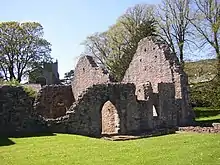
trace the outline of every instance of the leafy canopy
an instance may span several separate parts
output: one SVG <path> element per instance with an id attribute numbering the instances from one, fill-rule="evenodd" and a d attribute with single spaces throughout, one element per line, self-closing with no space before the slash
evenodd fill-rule
<path id="1" fill-rule="evenodd" d="M 50 55 L 51 49 L 51 45 L 48 41 L 43 38 L 43 28 L 40 23 L 32 22 L 26 22 L 22 23 L 16 22 L 1 22 L 0 25 L 0 70 L 1 74 L 5 80 L 10 80 L 14 79 L 20 82 L 24 76 L 26 76 L 30 71 L 39 66 L 42 62 L 47 61 L 51 61 L 51 57 Z"/>

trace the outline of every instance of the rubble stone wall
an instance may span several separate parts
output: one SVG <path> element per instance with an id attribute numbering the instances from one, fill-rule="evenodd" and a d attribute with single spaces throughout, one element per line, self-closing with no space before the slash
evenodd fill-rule
<path id="1" fill-rule="evenodd" d="M 193 119 L 192 110 L 189 103 L 188 92 L 188 83 L 186 75 L 180 66 L 177 57 L 171 53 L 168 46 L 155 41 L 149 38 L 145 38 L 140 41 L 136 52 L 125 74 L 123 81 L 125 83 L 133 83 L 137 86 L 148 81 L 151 82 L 154 93 L 159 93 L 158 88 L 158 83 L 173 83 L 175 88 L 175 95 L 176 103 L 178 111 L 178 115 L 177 120 L 180 125 L 184 125 L 190 123 Z M 162 109 L 159 111 L 163 111 Z"/>
<path id="2" fill-rule="evenodd" d="M 97 65 L 94 60 L 93 57 L 89 56 L 84 56 L 80 58 L 75 69 L 74 74 L 74 78 L 72 84 L 72 89 L 74 96 L 74 97 L 76 101 L 81 94 L 82 94 L 85 89 L 95 84 L 98 84 L 107 83 L 111 82 L 110 77 L 110 75 L 102 68 Z"/>
<path id="3" fill-rule="evenodd" d="M 48 85 L 43 87 L 42 87 L 40 91 L 39 90 L 38 95 L 35 101 L 34 107 L 34 111 L 38 114 L 41 115 L 46 118 L 56 118 L 62 116 L 63 116 L 67 113 L 66 112 L 73 103 L 74 102 L 74 98 L 72 92 L 71 85 Z"/>
<path id="4" fill-rule="evenodd" d="M 135 94 L 136 89 L 134 84 L 129 83 L 125 84 L 117 83 L 111 83 L 109 84 L 100 84 L 94 85 L 86 89 L 82 95 L 78 99 L 70 108 L 68 112 L 67 110 L 66 116 L 52 120 L 48 120 L 51 126 L 50 127 L 52 130 L 61 132 L 79 134 L 93 136 L 100 136 L 104 125 L 105 130 L 110 130 L 111 133 L 128 134 L 130 133 L 141 132 L 145 130 L 152 130 L 158 128 L 174 127 L 177 126 L 172 124 L 176 122 L 167 120 L 173 120 L 173 113 L 172 109 L 164 114 L 164 120 L 160 119 L 155 125 L 153 114 L 153 106 L 154 102 L 158 102 L 158 100 L 153 100 L 156 99 L 161 98 L 163 109 L 170 108 L 168 107 L 174 100 L 174 91 L 169 92 L 165 91 L 167 95 L 163 94 L 157 97 L 154 97 L 154 93 L 150 92 L 151 88 L 149 85 L 143 85 L 143 88 L 145 88 L 145 100 L 137 100 L 137 96 Z M 105 119 L 103 123 L 102 118 L 102 111 L 108 101 L 114 106 L 115 110 L 111 112 L 104 112 Z M 173 90 L 173 88 L 166 87 L 167 84 L 163 84 L 164 86 L 161 85 L 160 89 L 163 93 L 164 88 L 166 89 Z M 114 120 L 113 116 L 118 116 L 118 120 Z M 115 126 L 117 129 L 113 130 Z M 115 123 L 111 121 L 115 121 Z M 117 132 L 113 131 L 117 130 Z"/>
<path id="5" fill-rule="evenodd" d="M 45 131 L 46 129 L 46 125 L 44 121 L 39 117 L 34 114 L 33 113 L 33 101 L 32 97 L 29 97 L 22 87 L 10 86 L 0 86 L 0 135 L 4 135 L 10 136 L 26 134 L 39 132 L 41 133 Z"/>
<path id="6" fill-rule="evenodd" d="M 102 131 L 101 115 L 101 111 L 103 106 L 107 101 L 111 101 L 111 103 L 115 106 L 117 114 L 119 118 L 119 128 L 118 132 L 123 134 L 140 130 L 140 116 L 139 109 L 135 94 L 135 88 L 134 84 L 98 84 L 88 88 L 82 96 L 76 101 L 74 105 L 70 107 L 70 109 L 65 117 L 54 120 L 51 125 L 52 130 L 59 130 L 62 132 L 66 132 L 94 136 L 100 136 Z"/>

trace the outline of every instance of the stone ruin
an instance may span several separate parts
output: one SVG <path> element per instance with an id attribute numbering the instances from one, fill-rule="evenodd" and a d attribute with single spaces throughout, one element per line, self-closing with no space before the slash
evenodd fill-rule
<path id="1" fill-rule="evenodd" d="M 38 94 L 38 96 L 35 100 L 33 106 L 33 113 L 44 117 L 50 131 L 60 133 L 70 133 L 98 137 L 104 134 L 131 134 L 160 129 L 173 128 L 180 126 L 188 125 L 192 123 L 194 119 L 193 111 L 190 106 L 188 95 L 188 84 L 187 76 L 179 65 L 177 57 L 170 53 L 169 49 L 166 45 L 156 42 L 149 38 L 145 38 L 139 42 L 138 48 L 129 67 L 126 72 L 123 81 L 118 83 L 113 82 L 112 78 L 107 71 L 97 65 L 92 57 L 88 56 L 84 56 L 80 58 L 75 69 L 75 76 L 71 86 L 52 85 L 43 87 Z"/>

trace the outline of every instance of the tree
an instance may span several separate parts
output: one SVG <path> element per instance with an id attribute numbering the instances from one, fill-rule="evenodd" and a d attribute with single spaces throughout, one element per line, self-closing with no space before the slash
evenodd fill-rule
<path id="1" fill-rule="evenodd" d="M 148 36 L 154 36 L 156 31 L 155 23 L 153 15 L 153 6 L 142 4 L 138 4 L 133 7 L 128 9 L 125 14 L 122 15 L 113 26 L 110 27 L 106 32 L 102 33 L 96 33 L 95 35 L 89 36 L 85 42 L 83 43 L 88 51 L 86 53 L 94 56 L 107 68 L 117 81 L 121 81 L 136 51 L 138 43 L 140 40 Z"/>
<path id="2" fill-rule="evenodd" d="M 217 74 L 219 78 L 220 76 L 220 1 L 218 0 L 194 0 L 195 4 L 194 7 L 194 12 L 191 17 L 187 18 L 194 27 L 198 33 L 200 38 L 201 44 L 201 46 L 207 46 L 207 44 L 212 48 L 214 49 L 218 61 L 217 66 Z"/>
<path id="3" fill-rule="evenodd" d="M 61 80 L 62 83 L 63 81 L 63 83 L 68 85 L 71 84 L 72 81 L 74 77 L 74 70 L 70 70 L 70 71 L 65 73 L 64 75 L 64 79 Z"/>
<path id="4" fill-rule="evenodd" d="M 106 33 L 107 32 L 102 32 L 104 33 L 96 33 L 92 35 L 87 37 L 86 40 L 81 44 L 85 46 L 85 52 L 83 53 L 94 56 L 97 60 L 97 62 L 102 63 L 100 64 L 105 65 L 105 62 L 110 52 L 108 45 L 108 39 Z"/>
<path id="5" fill-rule="evenodd" d="M 158 19 L 159 35 L 170 47 L 172 52 L 178 56 L 179 56 L 180 62 L 183 67 L 184 65 L 184 57 L 185 43 L 188 42 L 194 42 L 189 39 L 192 34 L 190 30 L 190 22 L 187 18 L 189 17 L 190 11 L 190 0 L 163 0 L 162 5 L 159 6 Z"/>
<path id="6" fill-rule="evenodd" d="M 5 80 L 12 80 L 14 79 L 20 82 L 24 76 L 26 76 L 29 72 L 35 68 L 36 64 L 38 65 L 44 61 L 50 61 L 51 59 L 50 55 L 51 49 L 51 44 L 43 38 L 43 27 L 39 23 L 33 22 L 27 22 L 23 23 L 15 22 L 2 22 L 0 25 L 0 70 L 3 75 Z"/>

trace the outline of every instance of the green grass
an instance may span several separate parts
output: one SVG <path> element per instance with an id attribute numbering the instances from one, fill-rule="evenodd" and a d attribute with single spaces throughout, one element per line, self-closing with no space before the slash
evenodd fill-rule
<path id="1" fill-rule="evenodd" d="M 220 164 L 220 134 L 203 134 L 182 133 L 170 135 L 129 141 L 107 141 L 100 139 L 91 138 L 73 135 L 59 134 L 55 136 L 48 136 L 25 138 L 13 138 L 7 139 L 14 142 L 16 144 L 5 146 L 0 146 L 0 165 L 28 165 L 55 164 L 72 165 L 76 164 L 89 165 L 97 164 L 102 165 L 122 165 L 120 164 L 129 165 L 141 165 L 145 164 L 154 165 L 186 165 L 190 164 L 207 165 L 215 165 Z"/>
<path id="2" fill-rule="evenodd" d="M 220 106 L 219 108 L 205 107 L 194 107 L 193 110 L 196 111 L 211 111 L 220 110 Z"/>
<path id="3" fill-rule="evenodd" d="M 196 118 L 196 121 L 207 121 L 220 120 L 220 114 L 218 115 L 205 117 L 202 117 Z"/>

